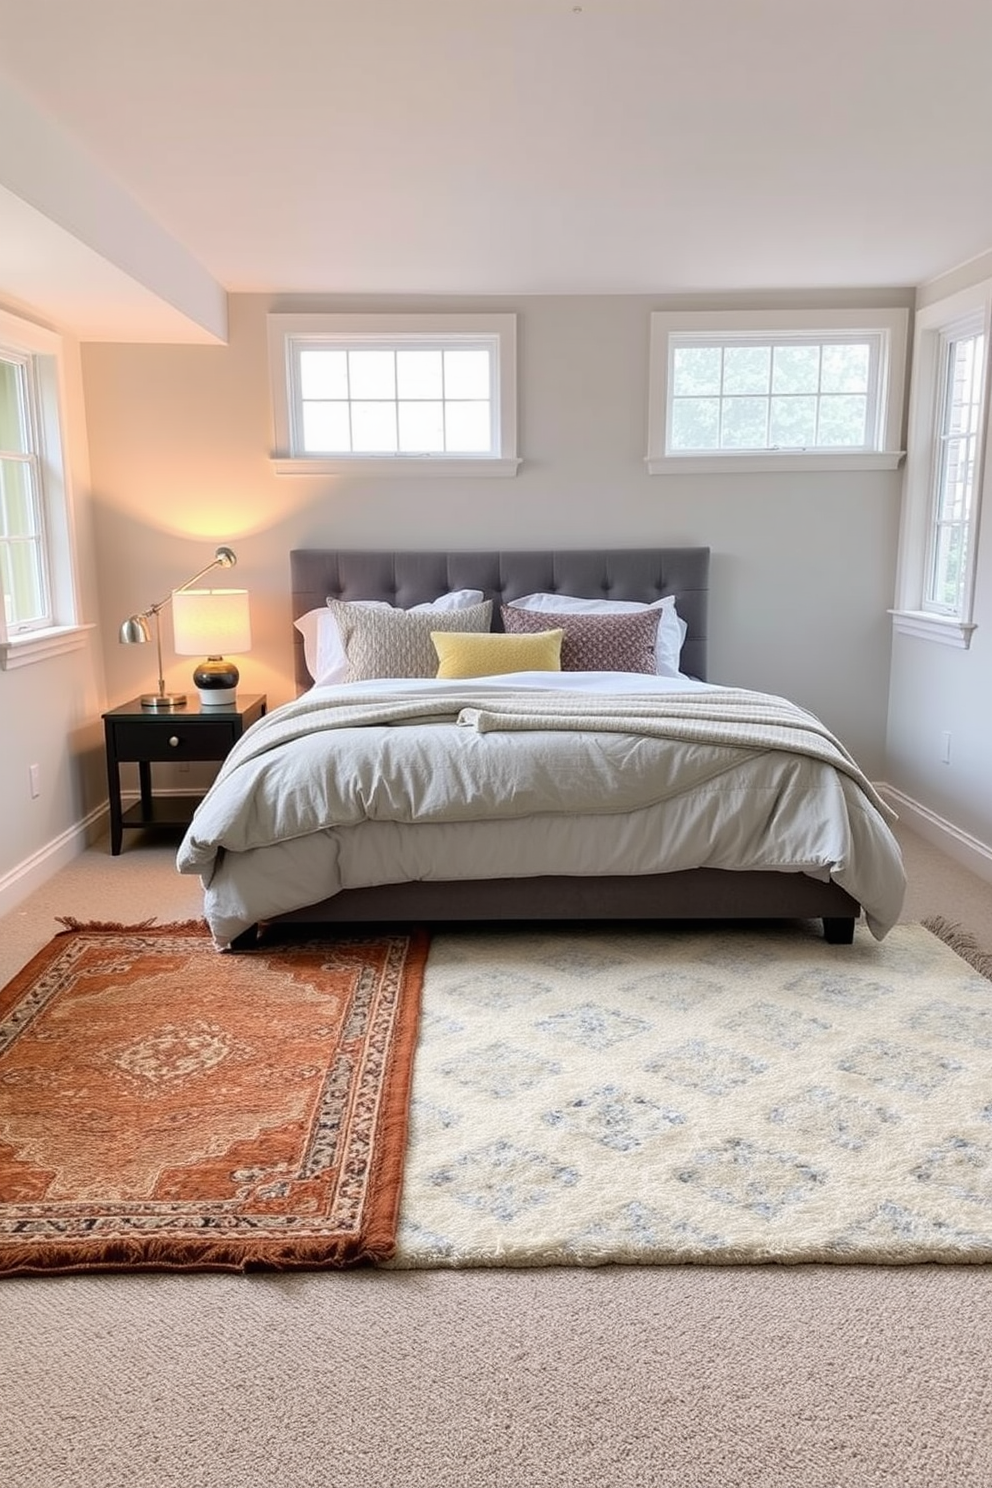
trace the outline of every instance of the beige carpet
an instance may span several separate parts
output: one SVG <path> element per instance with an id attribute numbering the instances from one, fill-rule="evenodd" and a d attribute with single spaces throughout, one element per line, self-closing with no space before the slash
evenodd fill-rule
<path id="1" fill-rule="evenodd" d="M 379 1488 L 990 1488 L 992 1479 L 992 1268 L 988 1266 L 810 1267 L 628 1267 L 329 1273 L 292 1276 L 121 1276 L 11 1280 L 0 1285 L 0 1479 L 6 1488 Z M 6 979 L 52 935 L 59 913 L 97 919 L 151 913 L 179 920 L 196 909 L 196 883 L 176 875 L 168 848 L 142 844 L 136 833 L 119 859 L 97 846 L 0 923 L 0 974 Z M 941 913 L 992 943 L 992 888 L 901 828 L 910 880 L 905 919 Z"/>
<path id="2" fill-rule="evenodd" d="M 426 972 L 398 1243 L 392 1266 L 828 1262 L 992 1261 L 992 983 L 923 926 L 899 926 L 880 944 L 860 925 L 852 947 L 828 946 L 818 934 L 791 928 L 680 930 L 586 928 L 565 934 L 539 929 L 435 937 Z"/>

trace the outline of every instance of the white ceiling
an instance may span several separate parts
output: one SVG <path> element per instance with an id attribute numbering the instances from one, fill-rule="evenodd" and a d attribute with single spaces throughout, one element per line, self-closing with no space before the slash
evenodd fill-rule
<path id="1" fill-rule="evenodd" d="M 224 290 L 357 294 L 670 294 L 916 285 L 992 248 L 991 0 L 533 0 L 0 0 L 0 74 L 38 114 L 30 123 L 51 125 Z M 13 220 L 10 199 L 31 193 L 0 152 L 0 295 L 60 316 L 87 338 L 204 336 L 202 313 L 189 315 L 121 245 L 94 244 L 75 203 L 62 213 L 50 195 Z M 71 273 L 52 245 L 53 232 L 84 250 Z M 37 216 L 38 252 L 24 252 L 32 211 Z"/>

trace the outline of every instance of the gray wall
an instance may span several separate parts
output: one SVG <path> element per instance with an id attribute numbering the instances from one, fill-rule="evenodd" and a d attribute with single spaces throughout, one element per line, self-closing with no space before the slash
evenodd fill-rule
<path id="1" fill-rule="evenodd" d="M 2 764 L 0 786 L 0 909 L 37 885 L 79 848 L 77 826 L 98 808 L 107 793 L 100 715 L 104 692 L 101 632 L 95 627 L 81 649 L 9 671 L 0 670 L 0 717 L 2 721 Z M 67 404 L 64 434 L 67 470 L 72 490 L 77 534 L 80 618 L 87 623 L 98 620 L 92 537 L 88 461 L 79 348 L 68 338 L 63 349 Z M 33 799 L 29 787 L 29 768 L 39 765 L 41 792 Z M 14 314 L 24 314 L 18 305 L 4 305 Z"/>
<path id="2" fill-rule="evenodd" d="M 986 456 L 985 517 L 978 540 L 974 619 L 977 626 L 968 651 L 903 633 L 894 635 L 887 738 L 887 779 L 890 784 L 948 824 L 984 844 L 992 877 L 992 508 L 992 454 Z M 992 252 L 920 288 L 917 302 L 923 307 L 992 277 Z M 942 733 L 951 733 L 950 762 L 942 762 Z"/>
<path id="3" fill-rule="evenodd" d="M 104 795 L 100 712 L 155 684 L 154 650 L 116 644 L 121 618 L 163 596 L 207 562 L 219 540 L 235 546 L 240 565 L 227 579 L 250 588 L 255 645 L 241 666 L 244 691 L 267 691 L 271 705 L 293 696 L 288 553 L 293 546 L 616 546 L 702 543 L 712 547 L 710 678 L 785 694 L 820 714 L 875 778 L 887 779 L 886 736 L 892 639 L 887 609 L 893 598 L 902 473 L 651 477 L 645 471 L 649 314 L 674 304 L 703 309 L 715 301 L 626 296 L 371 300 L 244 295 L 231 297 L 228 346 L 86 344 L 81 350 L 86 430 L 75 429 L 79 463 L 89 445 L 89 480 L 80 480 L 84 564 L 89 565 L 90 515 L 96 571 L 87 617 L 99 622 L 98 645 L 87 653 L 0 676 L 0 695 L 14 767 L 0 775 L 0 813 L 16 827 L 0 843 L 0 878 L 95 807 Z M 269 309 L 512 310 L 518 313 L 521 470 L 514 479 L 278 477 L 272 473 L 265 314 Z M 893 294 L 782 295 L 765 304 L 912 306 L 909 290 Z M 40 756 L 61 790 L 45 815 L 26 803 L 26 766 Z M 191 661 L 173 656 L 168 618 L 164 627 L 167 684 L 188 686 Z M 743 296 L 723 303 L 746 309 L 762 301 Z"/>
<path id="4" fill-rule="evenodd" d="M 819 713 L 875 776 L 883 772 L 891 629 L 885 611 L 892 597 L 901 477 L 897 471 L 859 474 L 649 476 L 645 469 L 649 314 L 666 301 L 644 297 L 543 297 L 474 301 L 354 301 L 237 296 L 231 301 L 231 339 L 228 348 L 89 345 L 84 360 L 110 701 L 119 703 L 148 683 L 150 665 L 139 649 L 110 645 L 118 620 L 199 568 L 217 541 L 230 541 L 239 552 L 237 579 L 251 590 L 256 645 L 241 667 L 245 687 L 281 702 L 292 694 L 287 554 L 292 546 L 612 546 L 700 543 L 712 547 L 711 678 L 787 694 Z M 265 331 L 267 309 L 421 308 L 514 309 L 518 312 L 520 441 L 523 465 L 514 479 L 276 477 L 268 464 L 270 430 Z M 175 682 L 186 677 L 186 664 L 171 657 L 166 669 Z M 883 302 L 907 304 L 909 292 Z"/>

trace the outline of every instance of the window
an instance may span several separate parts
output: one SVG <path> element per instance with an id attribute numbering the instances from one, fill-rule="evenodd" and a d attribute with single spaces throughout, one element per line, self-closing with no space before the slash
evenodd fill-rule
<path id="1" fill-rule="evenodd" d="M 981 393 L 983 384 L 984 336 L 980 331 L 940 338 L 941 391 L 932 500 L 933 506 L 923 603 L 924 608 L 960 618 L 964 603 L 974 507 L 974 487 L 981 418 Z"/>
<path id="2" fill-rule="evenodd" d="M 910 414 L 909 443 L 894 622 L 895 629 L 960 647 L 968 647 L 973 630 L 973 589 L 982 488 L 986 470 L 985 439 L 989 393 L 987 369 L 992 291 L 992 281 L 920 309 L 917 318 Z"/>
<path id="3" fill-rule="evenodd" d="M 0 666 L 10 669 L 83 644 L 86 635 L 77 622 L 68 489 L 62 446 L 62 387 L 61 340 L 55 334 L 0 311 L 0 588 L 4 608 L 0 620 Z"/>
<path id="4" fill-rule="evenodd" d="M 273 315 L 268 319 L 276 445 L 275 462 L 278 473 L 439 474 L 513 475 L 519 463 L 516 456 L 515 317 L 446 315 Z"/>
<path id="5" fill-rule="evenodd" d="M 37 433 L 38 419 L 33 357 L 0 348 L 0 586 L 3 592 L 6 627 L 8 637 L 51 624 L 50 588 L 41 491 L 41 461 Z"/>
<path id="6" fill-rule="evenodd" d="M 648 466 L 651 474 L 751 470 L 767 471 L 895 467 L 902 455 L 895 447 L 902 409 L 907 312 L 774 312 L 660 312 L 652 313 Z"/>
<path id="7" fill-rule="evenodd" d="M 875 435 L 868 418 L 876 409 L 879 354 L 878 338 L 831 342 L 778 338 L 706 345 L 673 337 L 670 382 L 670 451 L 702 454 L 715 450 L 871 449 Z"/>

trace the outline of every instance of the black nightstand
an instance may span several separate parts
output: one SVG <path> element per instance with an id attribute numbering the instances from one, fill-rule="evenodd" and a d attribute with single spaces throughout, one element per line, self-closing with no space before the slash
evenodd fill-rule
<path id="1" fill-rule="evenodd" d="M 153 797 L 150 765 L 154 762 L 222 761 L 243 732 L 266 713 L 266 695 L 240 695 L 233 704 L 203 708 L 197 696 L 192 696 L 186 705 L 169 711 L 144 710 L 137 698 L 104 714 L 107 761 L 112 855 L 121 852 L 123 829 L 187 826 L 202 796 L 193 794 Z M 140 801 L 126 810 L 122 810 L 119 765 L 125 761 L 139 763 Z"/>

